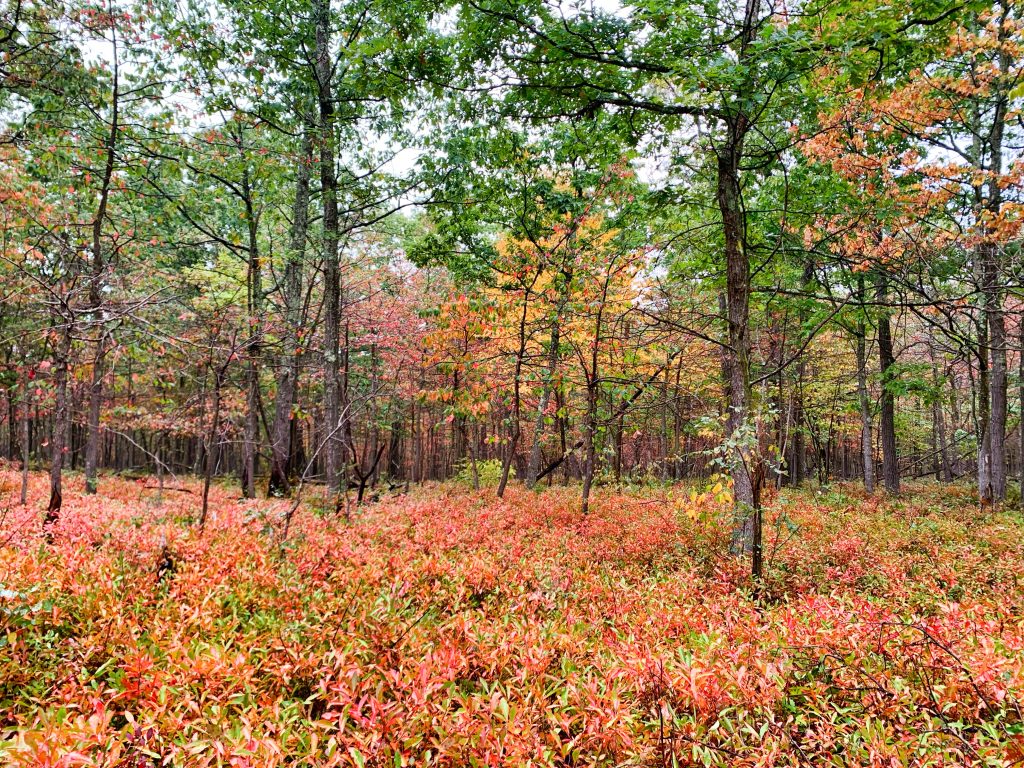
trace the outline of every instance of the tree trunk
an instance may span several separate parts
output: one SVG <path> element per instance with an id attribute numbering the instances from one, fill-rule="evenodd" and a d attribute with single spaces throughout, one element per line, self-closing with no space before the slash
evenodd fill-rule
<path id="1" fill-rule="evenodd" d="M 102 309 L 103 276 L 106 268 L 102 247 L 102 233 L 108 205 L 116 154 L 117 140 L 119 132 L 119 71 L 116 33 L 112 32 L 113 53 L 112 74 L 112 108 L 110 129 L 105 144 L 105 162 L 96 214 L 92 223 L 92 266 L 89 290 L 89 301 L 92 320 L 97 326 L 97 337 L 89 395 L 89 404 L 85 459 L 85 493 L 96 494 L 100 440 L 100 421 L 103 393 L 103 368 L 107 347 L 107 339 Z"/>
<path id="2" fill-rule="evenodd" d="M 585 515 L 589 513 L 589 506 L 596 466 L 596 446 L 595 442 L 596 434 L 597 405 L 598 399 L 596 381 L 588 382 L 587 397 L 587 411 L 583 437 L 585 454 L 584 458 L 581 512 Z"/>
<path id="3" fill-rule="evenodd" d="M 540 468 L 542 440 L 544 434 L 545 416 L 555 383 L 559 361 L 561 314 L 564 307 L 564 292 L 557 305 L 552 322 L 548 354 L 548 361 L 537 412 L 533 439 L 525 483 L 528 488 L 534 488 L 537 482 Z M 568 287 L 568 276 L 566 276 L 566 290 Z"/>
<path id="4" fill-rule="evenodd" d="M 497 496 L 502 499 L 508 482 L 512 463 L 515 457 L 521 435 L 521 382 L 523 366 L 527 348 L 527 323 L 531 288 L 527 288 L 524 293 L 523 306 L 518 328 L 518 343 L 513 382 L 513 398 L 512 433 L 503 458 L 501 474 L 497 491 Z"/>
<path id="5" fill-rule="evenodd" d="M 279 362 L 271 437 L 271 462 L 267 496 L 282 496 L 290 493 L 291 421 L 296 400 L 298 378 L 301 370 L 302 341 L 302 300 L 303 270 L 308 224 L 310 170 L 312 163 L 312 143 L 308 131 L 304 136 L 297 169 L 290 246 L 283 281 L 282 297 L 288 326 Z"/>
<path id="6" fill-rule="evenodd" d="M 669 466 L 670 444 L 671 437 L 668 424 L 670 407 L 669 388 L 671 372 L 668 364 L 666 364 L 660 393 L 661 405 L 660 411 L 661 423 L 660 437 L 659 474 L 661 480 L 666 483 L 669 478 Z"/>
<path id="7" fill-rule="evenodd" d="M 68 378 L 72 340 L 72 320 L 69 316 L 61 319 L 63 324 L 59 341 L 55 350 L 54 371 L 54 385 L 55 393 L 51 440 L 50 496 L 44 523 L 51 524 L 58 520 L 62 504 L 62 474 L 70 420 L 70 405 L 68 401 Z"/>
<path id="8" fill-rule="evenodd" d="M 401 411 L 397 410 L 396 415 L 391 424 L 389 431 L 389 441 L 387 450 L 388 458 L 388 464 L 387 477 L 392 485 L 403 479 L 404 471 L 403 440 L 402 441 L 403 426 Z M 405 475 L 405 480 L 409 476 Z"/>
<path id="9" fill-rule="evenodd" d="M 724 121 L 725 137 L 716 149 L 717 171 L 716 198 L 722 221 L 726 269 L 726 304 L 728 328 L 728 345 L 723 366 L 728 372 L 728 411 L 726 423 L 726 437 L 733 442 L 748 419 L 751 398 L 749 374 L 749 307 L 751 284 L 750 268 L 746 246 L 746 219 L 741 197 L 740 168 L 746 136 L 751 127 L 750 118 L 743 110 L 728 111 Z M 761 534 L 754 530 L 761 517 L 756 514 L 757 490 L 754 486 L 753 464 L 756 459 L 757 447 L 737 444 L 732 447 L 730 459 L 734 499 L 734 519 L 730 549 L 735 554 L 754 554 L 756 561 L 759 556 L 754 550 Z M 737 56 L 740 65 L 745 64 L 750 54 L 749 47 L 760 25 L 761 0 L 746 0 L 738 38 L 740 49 Z"/>
<path id="10" fill-rule="evenodd" d="M 22 394 L 21 437 L 21 454 L 22 464 L 20 501 L 22 505 L 27 504 L 28 497 L 30 450 L 31 446 L 30 441 L 31 403 L 31 390 L 27 374 L 23 380 Z"/>
<path id="11" fill-rule="evenodd" d="M 978 319 L 977 326 L 978 341 L 977 350 L 978 373 L 976 395 L 976 404 L 974 409 L 975 429 L 978 441 L 977 458 L 977 470 L 979 501 L 984 506 L 992 503 L 993 497 L 991 478 L 991 444 L 990 435 L 991 425 L 990 410 L 991 406 L 990 386 L 988 326 L 983 315 Z"/>
<path id="12" fill-rule="evenodd" d="M 857 375 L 857 385 L 861 419 L 861 446 L 864 484 L 866 492 L 870 494 L 874 493 L 875 487 L 875 473 L 873 449 L 871 404 L 867 382 L 866 330 L 862 321 L 859 326 L 856 339 Z"/>
<path id="13" fill-rule="evenodd" d="M 986 217 L 982 219 L 986 230 L 986 240 L 981 246 L 984 275 L 983 290 L 991 359 L 991 400 L 989 438 L 991 501 L 999 503 L 1005 498 L 1007 472 L 1005 447 L 1007 412 L 1007 338 L 1003 305 L 1002 262 L 1000 246 L 993 240 L 996 236 L 988 230 L 991 223 L 1000 221 L 1002 217 L 1002 199 L 1003 149 L 1005 125 L 1010 106 L 1009 80 L 1007 76 L 1015 62 L 1004 47 L 1000 52 L 997 63 L 1000 77 L 996 81 L 994 102 L 991 107 L 991 126 L 985 139 L 989 149 L 989 162 L 985 204 Z M 1009 30 L 1011 2 L 1004 0 L 998 4 L 1001 10 L 999 29 L 999 42 L 1006 43 Z"/>
<path id="14" fill-rule="evenodd" d="M 97 341 L 89 392 L 89 403 L 87 433 L 85 452 L 85 494 L 95 494 L 97 490 L 97 483 L 101 436 L 100 429 L 100 422 L 103 392 L 103 369 L 106 353 L 106 334 L 101 327 Z"/>
<path id="15" fill-rule="evenodd" d="M 249 335 L 246 345 L 246 411 L 243 444 L 243 455 L 241 485 L 242 495 L 246 498 L 256 498 L 255 479 L 257 471 L 257 452 L 260 434 L 260 373 L 262 352 L 264 300 L 262 282 L 262 265 L 258 241 L 258 214 L 254 206 L 248 171 L 243 172 L 242 190 L 246 212 L 246 221 L 248 228 L 248 270 L 247 274 L 248 292 Z M 240 149 L 244 158 L 244 138 L 240 132 L 238 140 Z"/>
<path id="16" fill-rule="evenodd" d="M 728 346 L 724 348 L 723 372 L 727 375 L 727 396 L 726 437 L 730 440 L 740 439 L 741 429 L 747 421 L 750 398 L 749 373 L 749 338 L 748 333 L 750 282 L 749 264 L 744 246 L 745 230 L 740 195 L 738 163 L 741 155 L 742 135 L 738 127 L 729 126 L 731 136 L 718 160 L 718 204 L 723 218 L 726 264 L 726 309 L 728 329 Z M 736 445 L 731 449 L 730 462 L 735 503 L 731 550 L 735 554 L 751 554 L 754 544 L 754 491 L 750 469 L 751 451 L 748 446 Z"/>
<path id="17" fill-rule="evenodd" d="M 1007 412 L 1007 366 L 1005 318 L 1002 306 L 1002 292 L 999 286 L 1000 272 L 998 261 L 998 248 L 986 244 L 985 268 L 986 272 L 985 297 L 985 313 L 988 326 L 988 346 L 990 358 L 990 401 L 988 434 L 990 490 L 988 496 L 991 501 L 998 502 L 1005 498 L 1006 486 L 1006 458 L 1005 447 Z"/>
<path id="18" fill-rule="evenodd" d="M 1020 505 L 1024 509 L 1024 317 L 1019 320 L 1020 326 L 1020 338 L 1018 367 L 1020 419 L 1018 426 L 1018 431 L 1020 446 L 1020 464 L 1019 471 L 1020 493 Z"/>
<path id="19" fill-rule="evenodd" d="M 604 324 L 604 315 L 609 289 L 609 277 L 606 276 L 596 314 L 592 339 L 589 340 L 590 354 L 589 368 L 584 369 L 587 387 L 587 409 L 583 437 L 583 447 L 585 451 L 581 510 L 584 515 L 589 514 L 589 505 L 596 467 L 596 445 L 597 421 L 600 390 L 600 361 L 599 352 Z"/>
<path id="20" fill-rule="evenodd" d="M 205 455 L 205 465 L 201 512 L 199 522 L 200 531 L 204 529 L 208 515 L 209 493 L 219 452 L 220 413 L 221 407 L 221 393 L 226 373 L 230 360 L 230 355 L 227 361 L 215 372 L 214 379 L 213 402 L 211 422 L 208 434 Z"/>
<path id="21" fill-rule="evenodd" d="M 946 384 L 935 359 L 934 349 L 930 349 L 935 387 L 935 394 L 933 404 L 936 432 L 937 448 L 939 456 L 940 479 L 946 482 L 951 482 L 953 478 L 953 470 L 950 458 L 948 437 L 942 393 Z"/>
<path id="22" fill-rule="evenodd" d="M 324 330 L 323 371 L 325 392 L 324 405 L 326 417 L 324 459 L 328 495 L 333 506 L 339 508 L 342 488 L 344 460 L 343 455 L 342 393 L 339 364 L 341 321 L 341 281 L 339 259 L 339 218 L 335 152 L 333 86 L 333 58 L 331 50 L 331 23 L 330 0 L 318 0 L 316 8 L 315 52 L 315 71 L 318 90 L 321 194 L 323 207 L 324 297 Z"/>
<path id="23" fill-rule="evenodd" d="M 888 300 L 887 293 L 887 278 L 882 274 L 878 279 L 877 294 L 879 302 L 883 307 L 878 319 L 878 336 L 879 358 L 882 386 L 880 405 L 880 435 L 882 451 L 883 481 L 885 489 L 890 493 L 895 494 L 899 493 L 900 481 L 895 430 L 895 400 L 892 376 L 895 363 L 889 313 L 885 305 Z"/>

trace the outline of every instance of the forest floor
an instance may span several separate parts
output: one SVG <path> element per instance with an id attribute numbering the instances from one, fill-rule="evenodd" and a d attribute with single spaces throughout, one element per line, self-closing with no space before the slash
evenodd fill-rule
<path id="1" fill-rule="evenodd" d="M 426 487 L 363 507 L 350 523 L 301 507 L 283 548 L 278 533 L 287 502 L 238 499 L 236 488 L 215 487 L 206 531 L 191 526 L 200 498 L 198 484 L 157 496 L 155 481 L 102 478 L 100 496 L 82 496 L 80 476 L 69 476 L 64 511 L 48 542 L 41 527 L 47 479 L 33 474 L 29 506 L 18 505 L 19 476 L 0 470 L 0 758 L 14 765 L 448 766 L 897 765 L 1010 765 L 1024 759 L 1024 587 L 1024 522 L 1016 511 L 979 513 L 971 489 L 922 483 L 897 500 L 867 497 L 854 485 L 785 492 L 772 498 L 767 515 L 767 576 L 760 594 L 752 595 L 742 564 L 727 555 L 727 514 L 711 494 L 600 490 L 589 517 L 579 515 L 575 489 L 510 490 L 503 501 L 451 485 Z"/>

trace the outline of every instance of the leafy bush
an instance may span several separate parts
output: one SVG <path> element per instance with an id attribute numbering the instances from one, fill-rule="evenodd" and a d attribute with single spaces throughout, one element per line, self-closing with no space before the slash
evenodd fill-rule
<path id="1" fill-rule="evenodd" d="M 1024 568 L 1024 523 L 1016 513 L 996 511 L 980 520 L 968 490 L 927 483 L 907 492 L 901 506 L 844 485 L 831 508 L 812 493 L 788 488 L 766 508 L 766 578 L 756 599 L 746 587 L 745 565 L 728 555 L 729 488 L 719 479 L 699 489 L 596 490 L 590 515 L 580 516 L 577 487 L 531 492 L 512 484 L 503 500 L 450 485 L 414 489 L 405 497 L 383 499 L 349 524 L 299 510 L 286 549 L 266 521 L 280 521 L 288 501 L 239 500 L 233 489 L 214 487 L 206 531 L 185 525 L 199 495 L 175 494 L 147 512 L 143 484 L 105 479 L 100 497 L 69 494 L 50 543 L 40 527 L 48 479 L 33 475 L 29 506 L 13 506 L 0 529 L 0 718 L 0 761 L 17 766 L 355 766 L 778 765 L 1009 765 L 1021 755 L 1020 699 L 1024 690 L 1024 598 L 1017 583 Z M 165 548 L 174 554 L 175 568 L 161 578 L 156 569 Z"/>
<path id="2" fill-rule="evenodd" d="M 480 488 L 495 487 L 500 483 L 502 472 L 502 461 L 498 459 L 476 461 L 476 471 Z M 458 484 L 470 488 L 474 487 L 474 475 L 472 462 L 468 459 L 463 459 L 459 464 L 454 480 Z M 509 475 L 510 480 L 515 478 L 515 468 L 510 466 Z"/>

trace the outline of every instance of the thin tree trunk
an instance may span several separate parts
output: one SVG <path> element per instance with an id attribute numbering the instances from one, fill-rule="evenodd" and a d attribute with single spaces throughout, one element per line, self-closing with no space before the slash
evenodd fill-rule
<path id="1" fill-rule="evenodd" d="M 590 345 L 590 360 L 589 369 L 585 370 L 587 389 L 587 410 L 583 438 L 583 446 L 585 450 L 581 511 L 585 515 L 589 513 L 590 497 L 596 469 L 596 440 L 600 377 L 600 364 L 599 351 L 603 330 L 604 312 L 608 295 L 610 271 L 604 281 L 600 302 L 596 314 L 593 335 Z M 612 420 L 618 416 L 613 414 Z"/>
<path id="2" fill-rule="evenodd" d="M 991 488 L 990 497 L 994 503 L 1005 499 L 1006 485 L 1006 456 L 1005 447 L 1007 412 L 1007 393 L 1008 389 L 1005 318 L 1002 306 L 1002 292 L 999 286 L 999 271 L 997 249 L 992 246 L 986 248 L 986 267 L 985 310 L 989 334 L 990 372 L 990 396 L 989 427 L 988 432 Z"/>
<path id="3" fill-rule="evenodd" d="M 527 287 L 524 292 L 522 313 L 520 317 L 518 331 L 518 345 L 513 380 L 513 398 L 512 431 L 502 464 L 501 476 L 497 490 L 497 496 L 502 499 L 508 482 L 512 463 L 515 457 L 521 435 L 521 381 L 523 366 L 527 345 L 527 335 L 526 331 L 531 289 Z"/>
<path id="4" fill-rule="evenodd" d="M 105 146 L 105 162 L 96 214 L 92 224 L 92 271 L 89 288 L 89 303 L 93 322 L 97 325 L 97 337 L 89 395 L 89 405 L 85 459 L 85 493 L 96 494 L 100 441 L 100 421 L 103 393 L 103 368 L 107 347 L 107 337 L 102 314 L 102 283 L 106 267 L 102 246 L 102 233 L 108 205 L 114 168 L 119 130 L 119 76 L 117 38 L 112 25 L 113 62 L 112 67 L 112 104 L 111 123 Z"/>
<path id="5" fill-rule="evenodd" d="M 103 370 L 107 348 L 105 332 L 101 327 L 97 341 L 90 382 L 87 433 L 85 452 L 85 494 L 93 494 L 97 493 L 97 485 L 101 435 L 100 428 L 100 423 L 103 393 Z"/>
<path id="6" fill-rule="evenodd" d="M 548 362 L 538 406 L 533 439 L 525 483 L 528 488 L 534 488 L 537 482 L 540 469 L 541 451 L 547 409 L 555 383 L 559 360 L 560 348 L 560 329 L 561 323 L 560 316 L 564 306 L 564 299 L 560 299 L 557 305 L 552 322 L 548 354 Z"/>
<path id="7" fill-rule="evenodd" d="M 889 493 L 898 494 L 900 487 L 900 482 L 895 429 L 895 400 L 892 377 L 895 363 L 889 313 L 884 308 L 878 319 L 878 340 L 880 369 L 882 382 L 880 417 L 880 435 L 882 447 L 883 479 L 884 486 Z M 887 278 L 882 274 L 878 280 L 877 294 L 879 302 L 884 306 L 888 300 L 887 293 Z"/>
<path id="8" fill-rule="evenodd" d="M 17 405 L 18 399 L 14 394 L 13 390 L 9 390 L 7 398 L 7 424 L 8 428 L 7 433 L 7 458 L 13 462 L 18 454 L 18 446 L 17 448 L 19 421 L 17 415 Z M 6 362 L 10 364 L 10 359 Z"/>
<path id="9" fill-rule="evenodd" d="M 165 453 L 164 448 L 166 437 L 162 432 L 159 435 L 155 453 L 158 485 L 157 502 L 158 507 L 161 503 L 162 505 L 164 488 L 164 470 L 165 466 L 164 457 Z"/>
<path id="10" fill-rule="evenodd" d="M 581 507 L 583 515 L 589 514 L 589 506 L 596 465 L 596 446 L 595 442 L 597 410 L 597 388 L 596 381 L 592 381 L 588 383 L 587 396 L 587 412 L 583 438 L 585 453 L 583 471 L 583 481 Z M 596 380 L 596 371 L 594 376 Z"/>
<path id="11" fill-rule="evenodd" d="M 666 482 L 669 478 L 670 433 L 668 424 L 669 418 L 670 403 L 668 393 L 671 372 L 666 362 L 660 396 L 661 402 L 660 415 L 661 419 L 659 464 L 660 468 L 659 474 L 662 481 Z"/>
<path id="12" fill-rule="evenodd" d="M 20 500 L 22 505 L 27 504 L 28 496 L 30 453 L 31 446 L 30 442 L 31 402 L 31 390 L 27 374 L 23 380 L 22 392 L 21 439 L 21 455 L 22 463 Z"/>
<path id="13" fill-rule="evenodd" d="M 460 430 L 464 444 L 467 448 L 469 454 L 471 474 L 474 491 L 480 491 L 480 481 L 477 460 L 477 454 L 471 426 L 468 429 L 464 420 L 460 423 Z"/>
<path id="14" fill-rule="evenodd" d="M 989 349 L 988 327 L 983 316 L 977 322 L 978 341 L 977 352 L 978 371 L 976 395 L 974 411 L 976 433 L 978 437 L 977 472 L 980 503 L 984 506 L 993 503 L 993 492 L 991 478 L 991 426 L 990 409 L 991 405 L 990 392 Z"/>
<path id="15" fill-rule="evenodd" d="M 1002 261 L 1000 248 L 993 239 L 993 235 L 986 231 L 988 239 L 982 244 L 984 279 L 983 287 L 986 318 L 989 332 L 989 347 L 991 359 L 991 400 L 989 434 L 991 501 L 998 503 L 1005 499 L 1007 474 L 1005 445 L 1007 413 L 1007 339 L 1003 306 Z M 996 81 L 995 98 L 992 107 L 991 127 L 984 139 L 989 149 L 989 163 L 985 209 L 988 216 L 984 221 L 987 230 L 990 222 L 998 222 L 1002 216 L 1002 199 L 1003 147 L 1005 124 L 1010 104 L 1006 77 L 1015 61 L 1004 48 L 998 56 L 998 69 L 1001 77 Z M 998 36 L 1000 41 L 1006 43 L 1011 3 L 1006 0 L 999 2 L 1001 12 Z"/>
<path id="16" fill-rule="evenodd" d="M 404 469 L 403 442 L 402 436 L 403 430 L 403 424 L 400 411 L 398 409 L 389 429 L 389 441 L 387 450 L 388 456 L 388 469 L 387 474 L 389 482 L 392 486 L 403 479 Z M 407 474 L 404 479 L 408 479 Z"/>
<path id="17" fill-rule="evenodd" d="M 1018 368 L 1020 419 L 1018 426 L 1018 433 L 1020 444 L 1020 464 L 1019 471 L 1020 493 L 1020 505 L 1024 509 L 1024 315 L 1019 321 L 1020 326 L 1019 331 L 1020 335 Z"/>
<path id="18" fill-rule="evenodd" d="M 249 337 L 246 344 L 246 409 L 243 446 L 241 488 L 244 498 L 256 498 L 255 479 L 257 471 L 257 451 L 260 434 L 260 374 L 262 350 L 264 300 L 262 282 L 262 265 L 258 241 L 258 215 L 253 202 L 248 170 L 243 172 L 242 190 L 246 212 L 246 221 L 248 228 L 248 293 Z M 239 132 L 238 143 L 244 159 L 244 136 Z"/>
<path id="19" fill-rule="evenodd" d="M 55 395 L 51 441 L 50 497 L 45 518 L 46 524 L 52 524 L 58 520 L 62 504 L 62 474 L 70 421 L 70 405 L 68 401 L 68 378 L 72 337 L 72 320 L 70 316 L 61 319 L 63 323 L 59 342 L 55 351 L 54 380 Z"/>
<path id="20" fill-rule="evenodd" d="M 221 393 L 230 359 L 230 355 L 227 361 L 215 372 L 214 379 L 213 402 L 211 422 L 206 444 L 204 481 L 202 497 L 202 504 L 199 525 L 200 531 L 204 529 L 208 515 L 209 493 L 218 455 L 220 425 Z"/>
<path id="21" fill-rule="evenodd" d="M 866 344 L 867 334 L 865 324 L 863 320 L 858 323 L 856 343 L 857 371 L 857 385 L 861 419 L 861 445 L 864 485 L 867 493 L 872 494 L 875 490 L 875 471 L 872 432 L 872 423 L 871 402 L 868 388 L 867 375 L 867 353 Z M 862 302 L 865 295 L 864 279 L 861 275 L 858 279 L 858 289 Z"/>
<path id="22" fill-rule="evenodd" d="M 934 415 L 936 430 L 937 448 L 939 456 L 941 479 L 946 482 L 951 482 L 953 478 L 953 470 L 950 458 L 948 437 L 942 393 L 946 383 L 941 374 L 935 358 L 934 349 L 929 350 L 932 362 L 933 374 L 936 391 L 933 403 Z"/>

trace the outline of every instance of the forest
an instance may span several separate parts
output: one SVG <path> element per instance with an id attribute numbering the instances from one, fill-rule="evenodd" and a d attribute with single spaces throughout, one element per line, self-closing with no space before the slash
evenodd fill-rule
<path id="1" fill-rule="evenodd" d="M 0 0 L 0 758 L 12 766 L 850 766 L 1024 765 L 1024 91 L 1024 7 L 1005 0 Z"/>

